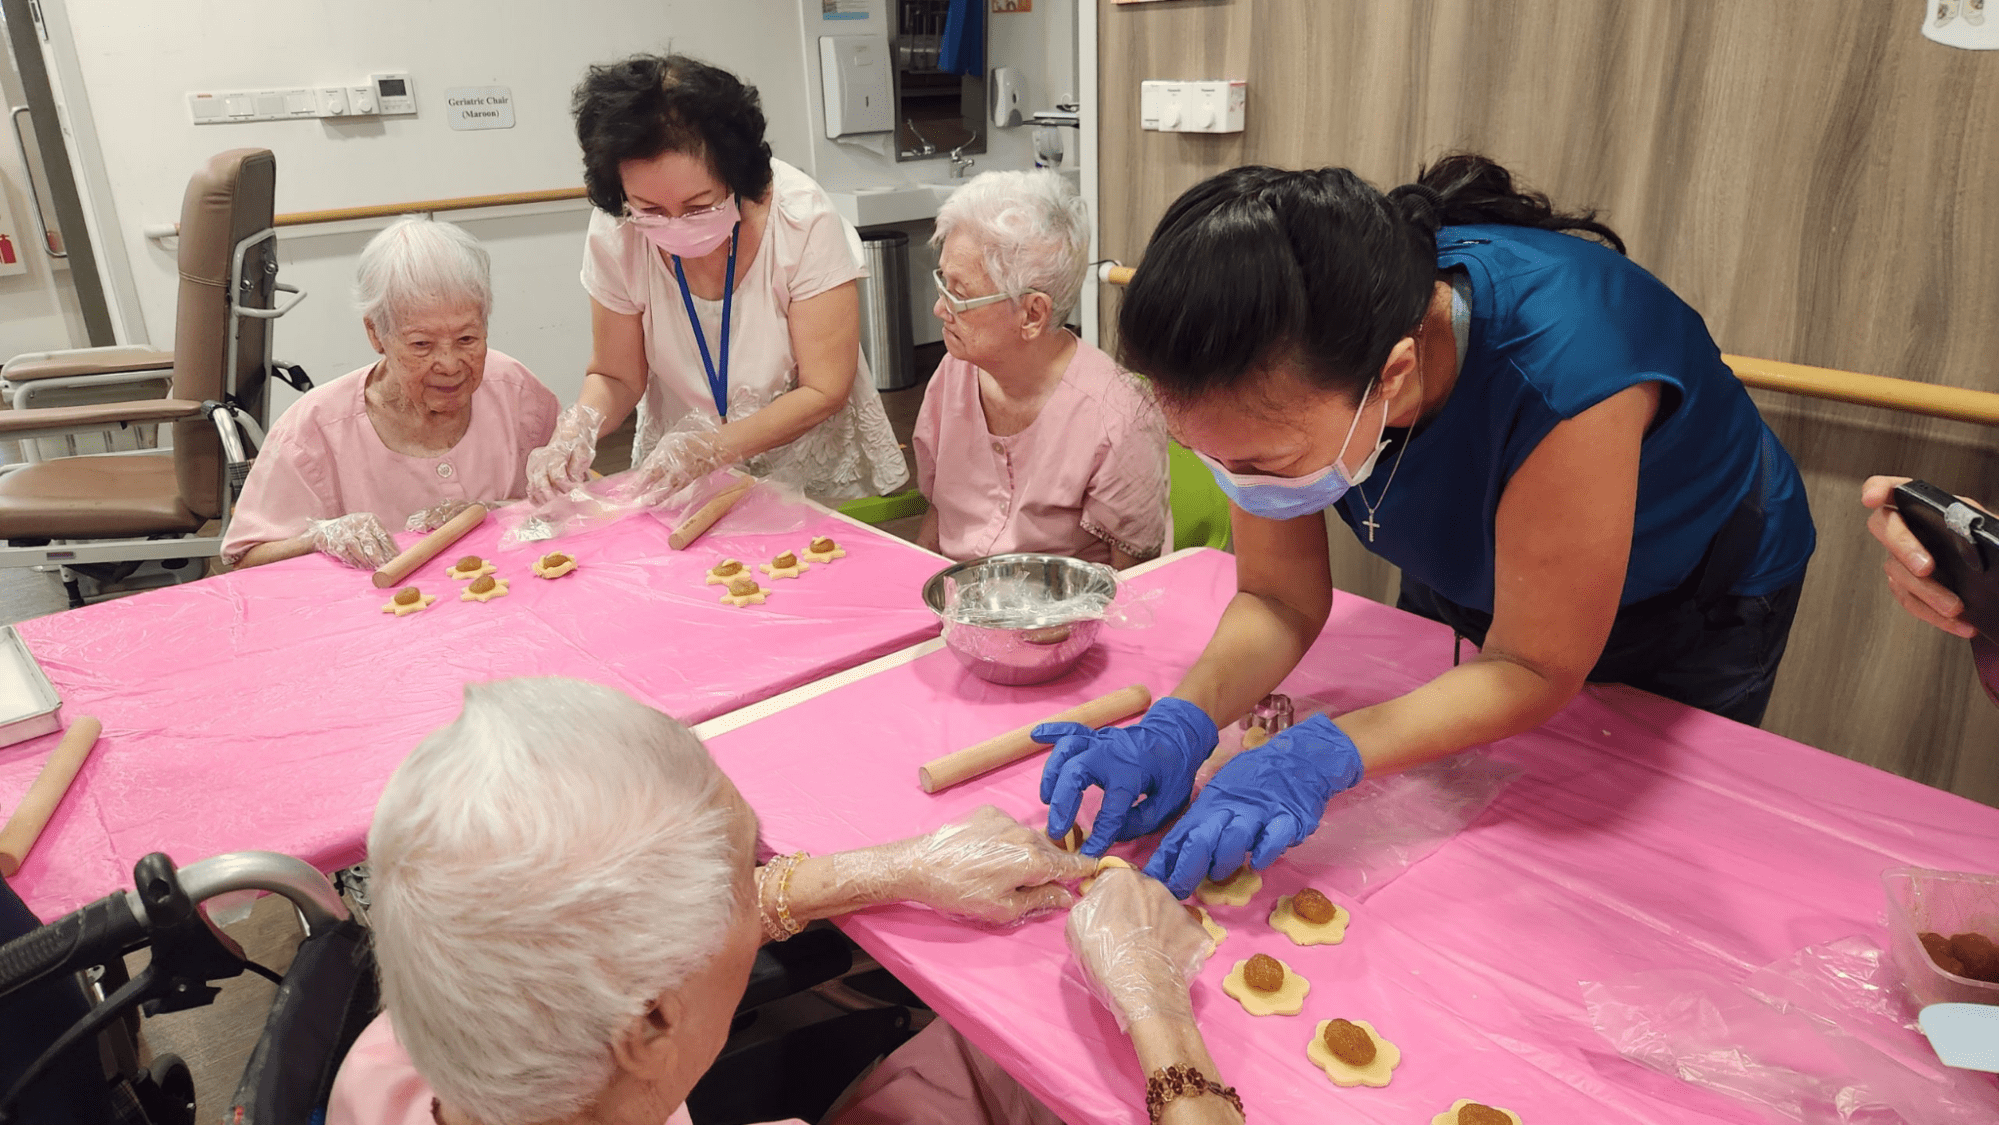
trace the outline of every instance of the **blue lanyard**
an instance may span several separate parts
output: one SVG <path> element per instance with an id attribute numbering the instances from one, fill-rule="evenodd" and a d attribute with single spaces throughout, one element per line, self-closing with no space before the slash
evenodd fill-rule
<path id="1" fill-rule="evenodd" d="M 682 266 L 680 256 L 672 256 L 675 274 L 691 326 L 696 339 L 719 417 L 726 421 L 728 405 L 728 375 L 730 326 L 736 262 L 737 238 L 740 228 L 740 221 L 731 232 L 721 319 L 719 343 L 720 366 L 719 370 L 710 352 Z"/>

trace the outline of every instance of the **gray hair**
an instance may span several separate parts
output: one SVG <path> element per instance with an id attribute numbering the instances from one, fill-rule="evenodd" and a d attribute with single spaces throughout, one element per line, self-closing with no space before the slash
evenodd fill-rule
<path id="1" fill-rule="evenodd" d="M 397 323 L 423 309 L 466 301 L 478 304 L 482 321 L 490 316 L 492 301 L 489 254 L 463 227 L 412 214 L 399 218 L 372 238 L 361 252 L 354 295 L 363 319 L 379 333 L 393 332 Z"/>
<path id="2" fill-rule="evenodd" d="M 980 174 L 951 195 L 940 208 L 931 242 L 939 247 L 950 234 L 961 229 L 980 245 L 988 274 L 1001 292 L 1020 294 L 1031 289 L 1049 296 L 1058 323 L 1077 306 L 1088 265 L 1090 222 L 1087 204 L 1058 172 L 1046 169 L 1031 171 L 991 171 Z"/>
<path id="3" fill-rule="evenodd" d="M 662 993 L 677 987 L 719 952 L 737 909 L 735 883 L 748 861 L 729 838 L 733 814 L 727 781 L 699 741 L 682 724 L 608 687 L 552 677 L 467 686 L 461 716 L 420 743 L 388 781 L 368 837 L 375 947 L 385 1001 L 401 1045 L 441 1097 L 488 1122 L 551 1122 L 580 1111 L 611 1080 L 613 1042 Z"/>

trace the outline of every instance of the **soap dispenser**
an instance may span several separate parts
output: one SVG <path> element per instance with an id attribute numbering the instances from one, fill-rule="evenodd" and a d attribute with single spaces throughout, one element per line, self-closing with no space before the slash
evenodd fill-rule
<path id="1" fill-rule="evenodd" d="M 1011 67 L 998 67 L 991 72 L 989 84 L 992 126 L 999 128 L 1013 127 L 1023 124 L 1021 105 L 1024 94 L 1024 82 L 1020 71 Z"/>

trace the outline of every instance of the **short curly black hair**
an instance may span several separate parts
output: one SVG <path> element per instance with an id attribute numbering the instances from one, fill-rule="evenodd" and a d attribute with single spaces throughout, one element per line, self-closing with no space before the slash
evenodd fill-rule
<path id="1" fill-rule="evenodd" d="M 670 151 L 704 156 L 719 179 L 741 199 L 761 200 L 770 186 L 772 152 L 765 138 L 766 123 L 757 90 L 727 71 L 684 55 L 639 54 L 621 61 L 591 66 L 572 94 L 572 109 L 584 163 L 584 179 L 588 198 L 598 208 L 613 215 L 622 215 L 626 199 L 620 172 L 622 162 L 650 159 Z"/>

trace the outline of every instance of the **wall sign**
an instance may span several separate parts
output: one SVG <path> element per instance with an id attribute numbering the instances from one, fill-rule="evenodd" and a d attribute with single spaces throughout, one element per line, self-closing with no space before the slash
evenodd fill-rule
<path id="1" fill-rule="evenodd" d="M 450 88 L 445 91 L 447 118 L 451 129 L 458 130 L 508 129 L 514 127 L 515 121 L 510 88 L 502 86 Z"/>

